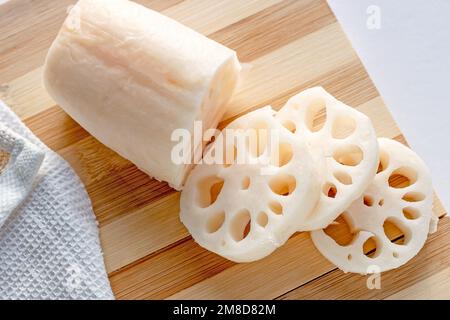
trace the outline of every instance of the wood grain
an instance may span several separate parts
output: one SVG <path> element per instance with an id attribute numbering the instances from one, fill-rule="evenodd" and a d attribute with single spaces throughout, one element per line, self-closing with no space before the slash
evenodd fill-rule
<path id="1" fill-rule="evenodd" d="M 66 14 L 66 8 L 76 0 L 10 0 L 0 6 L 0 96 L 24 121 L 39 138 L 68 161 L 80 176 L 91 198 L 100 227 L 102 247 L 113 290 L 119 299 L 203 298 L 234 299 L 244 298 L 263 299 L 319 299 L 351 298 L 366 299 L 449 298 L 449 218 L 442 219 L 437 233 L 431 236 L 422 252 L 404 267 L 382 274 L 382 290 L 368 290 L 363 276 L 342 273 L 319 254 L 306 233 L 297 234 L 272 255 L 258 262 L 247 264 L 235 264 L 205 250 L 196 244 L 178 220 L 179 194 L 164 184 L 152 179 L 92 137 L 57 106 L 43 88 L 41 78 L 45 55 Z M 295 93 L 312 86 L 321 85 L 332 94 L 370 117 L 379 136 L 393 138 L 406 144 L 405 139 L 324 0 L 138 0 L 142 4 L 159 11 L 236 50 L 241 60 L 252 65 L 247 79 L 238 89 L 220 126 L 247 112 L 269 104 L 278 109 Z M 446 211 L 436 196 L 433 212 L 442 217 Z"/>
<path id="2" fill-rule="evenodd" d="M 428 283 L 435 283 L 436 279 L 441 277 L 450 271 L 450 219 L 447 217 L 441 221 L 438 232 L 430 236 L 426 245 L 419 254 L 404 266 L 381 275 L 381 289 L 368 290 L 366 285 L 367 277 L 354 274 L 346 274 L 335 268 L 315 281 L 311 282 L 288 293 L 280 297 L 282 299 L 374 299 L 397 298 L 408 298 L 411 294 L 411 298 L 433 298 L 433 295 L 441 296 L 443 290 L 448 293 L 448 281 L 444 281 L 442 285 L 446 290 L 442 289 L 440 283 L 430 287 L 427 287 L 425 292 L 417 291 L 413 288 L 421 289 Z M 426 291 L 430 296 L 425 296 Z"/>

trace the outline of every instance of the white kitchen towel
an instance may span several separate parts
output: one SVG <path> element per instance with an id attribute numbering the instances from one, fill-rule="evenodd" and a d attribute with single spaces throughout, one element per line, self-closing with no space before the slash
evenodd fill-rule
<path id="1" fill-rule="evenodd" d="M 33 182 L 33 188 L 25 200 L 19 202 L 17 208 L 9 213 L 0 227 L 0 299 L 114 299 L 108 279 L 101 250 L 97 224 L 88 195 L 81 181 L 69 165 L 60 157 L 41 142 L 6 105 L 0 102 L 0 124 L 14 133 L 15 141 L 20 141 L 19 135 L 44 153 L 45 157 Z M 8 166 L 20 165 L 20 161 L 15 162 L 12 154 L 2 174 L 8 171 Z M 5 193 L 7 188 L 17 182 L 0 185 L 0 192 Z M 32 176 L 27 172 L 26 177 Z"/>
<path id="2" fill-rule="evenodd" d="M 0 123 L 0 228 L 11 214 L 14 212 L 27 197 L 31 190 L 36 176 L 40 168 L 46 152 L 41 150 L 33 144 L 10 130 Z"/>

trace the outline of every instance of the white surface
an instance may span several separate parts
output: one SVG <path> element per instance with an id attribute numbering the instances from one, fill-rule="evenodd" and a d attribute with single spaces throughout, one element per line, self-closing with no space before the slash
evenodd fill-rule
<path id="1" fill-rule="evenodd" d="M 424 160 L 431 169 L 434 185 L 446 208 L 450 208 L 450 183 L 449 179 L 450 157 L 449 139 L 450 135 L 450 104 L 448 96 L 450 89 L 450 1 L 446 0 L 425 1 L 421 0 L 327 0 L 341 24 L 382 96 L 411 146 Z M 380 9 L 380 29 L 369 29 L 366 22 L 372 16 L 366 12 L 373 4 Z"/>

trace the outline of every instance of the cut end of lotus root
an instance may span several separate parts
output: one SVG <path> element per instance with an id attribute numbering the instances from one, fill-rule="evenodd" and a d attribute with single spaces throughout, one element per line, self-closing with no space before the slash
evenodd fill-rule
<path id="1" fill-rule="evenodd" d="M 305 140 L 311 148 L 311 152 L 315 163 L 318 168 L 321 192 L 319 200 L 315 208 L 304 222 L 298 231 L 309 231 L 323 228 L 328 225 L 357 198 L 361 195 L 362 190 L 366 189 L 374 177 L 378 161 L 378 145 L 376 135 L 371 122 L 367 116 L 337 100 L 321 87 L 316 87 L 304 91 L 292 97 L 278 113 L 277 117 L 283 125 L 299 139 Z"/>
<path id="2" fill-rule="evenodd" d="M 269 106 L 255 111 L 241 117 L 229 124 L 209 147 L 204 156 L 203 163 L 196 166 L 189 176 L 181 195 L 180 218 L 191 234 L 196 242 L 205 248 L 235 262 L 249 262 L 263 258 L 280 246 L 297 230 L 302 221 L 316 204 L 319 194 L 316 169 L 306 143 L 298 140 L 283 127 L 274 117 L 274 112 Z M 222 163 L 214 163 L 214 156 L 223 150 Z M 230 137 L 228 133 L 235 133 L 235 137 Z"/>
<path id="3" fill-rule="evenodd" d="M 398 142 L 390 139 L 380 138 L 379 143 L 380 153 L 378 171 L 370 186 L 365 190 L 364 194 L 355 201 L 342 213 L 339 223 L 330 226 L 325 229 L 311 232 L 311 237 L 317 249 L 330 261 L 343 271 L 363 274 L 387 271 L 403 265 L 415 256 L 423 246 L 432 227 L 432 204 L 433 196 L 430 172 L 420 158 L 410 149 Z"/>

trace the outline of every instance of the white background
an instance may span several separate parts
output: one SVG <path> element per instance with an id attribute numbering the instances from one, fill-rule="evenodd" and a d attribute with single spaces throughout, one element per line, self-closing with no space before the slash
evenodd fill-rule
<path id="1" fill-rule="evenodd" d="M 450 146 L 450 7 L 450 0 L 328 0 L 330 6 L 336 15 L 384 100 L 412 148 L 423 158 L 432 171 L 434 185 L 446 209 L 450 208 Z M 380 29 L 369 29 L 367 22 L 373 15 L 367 12 L 369 6 L 376 5 L 380 10 Z"/>

